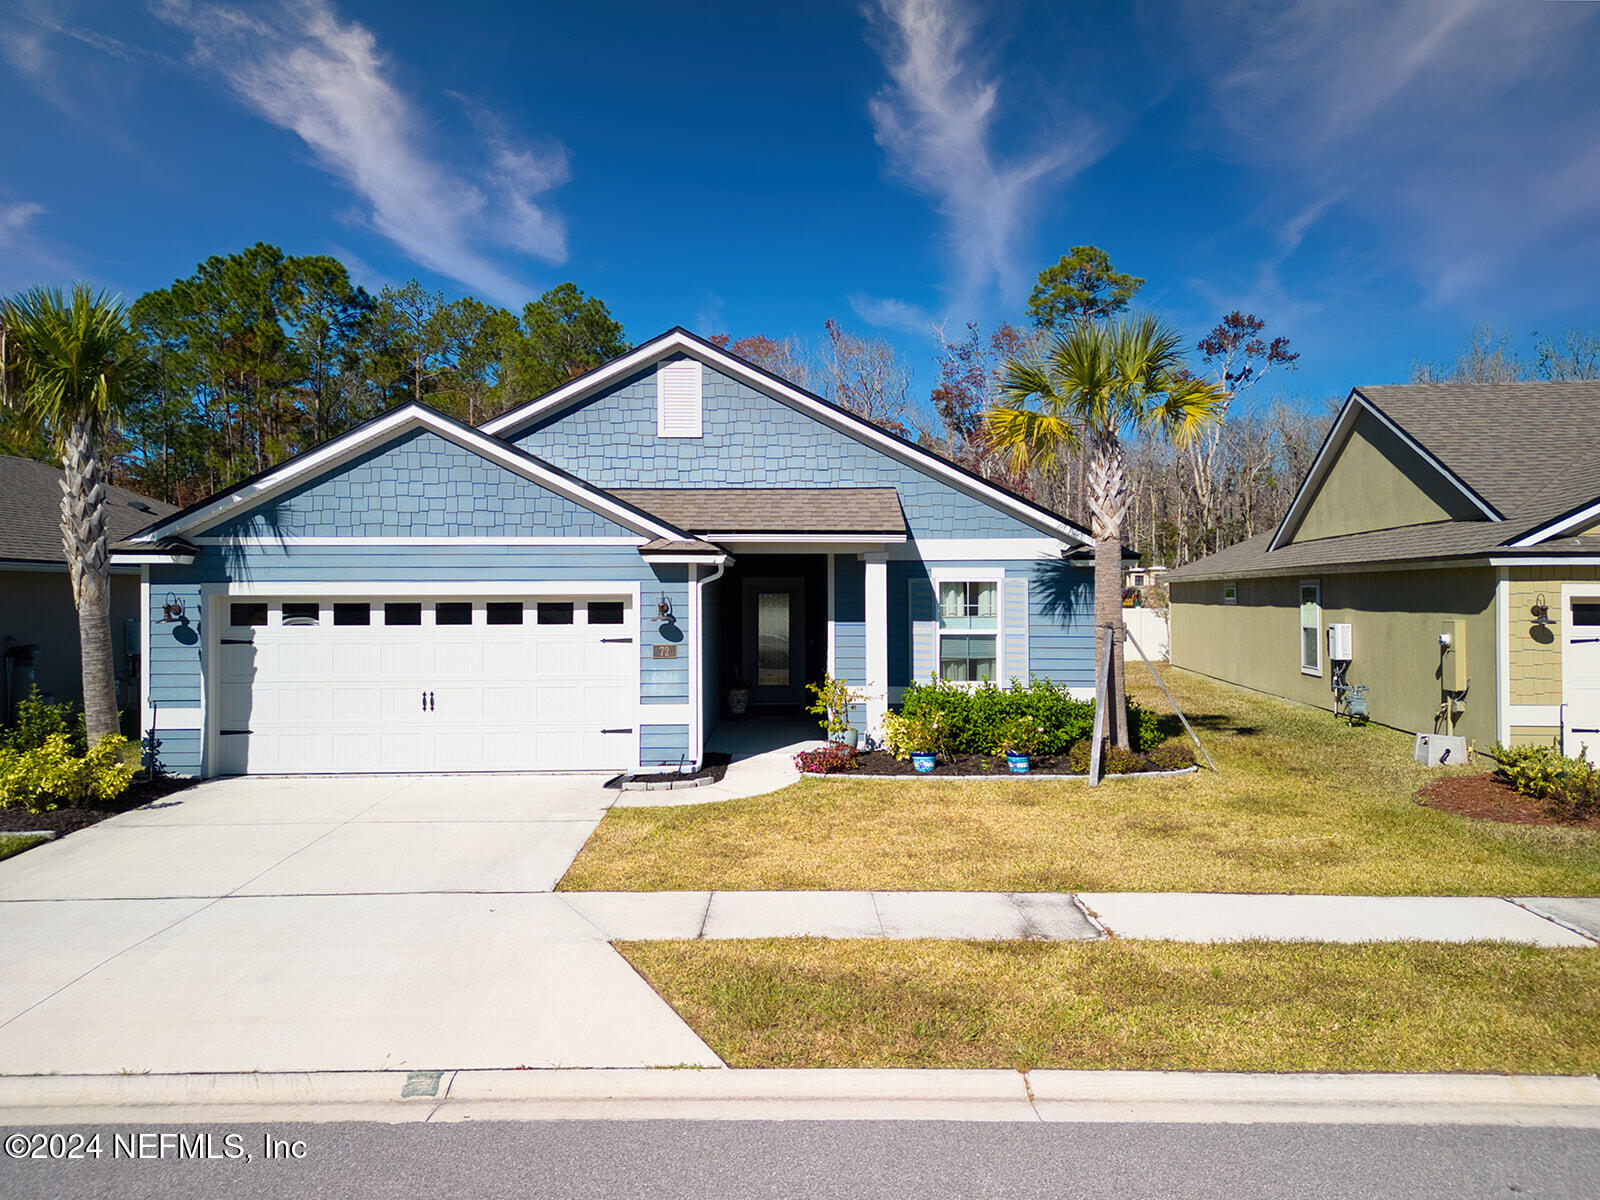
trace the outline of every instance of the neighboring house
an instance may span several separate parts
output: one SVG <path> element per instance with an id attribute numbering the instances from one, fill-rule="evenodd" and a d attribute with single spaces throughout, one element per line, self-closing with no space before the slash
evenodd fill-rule
<path id="1" fill-rule="evenodd" d="M 1600 382 L 1369 387 L 1352 391 L 1279 528 L 1170 573 L 1173 664 L 1321 707 L 1332 707 L 1335 672 L 1367 687 L 1371 716 L 1382 723 L 1412 731 L 1454 730 L 1480 744 L 1546 744 L 1600 751 L 1600 458 L 1585 438 L 1600 424 Z M 1330 627 L 1349 625 L 1351 645 L 1330 647 Z M 1349 655 L 1346 667 L 1329 650 Z"/>
<path id="2" fill-rule="evenodd" d="M 675 330 L 476 429 L 412 403 L 157 524 L 119 548 L 118 561 L 141 567 L 152 623 L 147 697 L 173 769 L 194 773 L 647 768 L 697 763 L 733 684 L 747 683 L 753 708 L 798 706 L 826 671 L 870 693 L 854 718 L 872 729 L 911 679 L 1003 680 L 1041 676 L 1093 694 L 1089 538 L 1084 530 L 682 330 Z M 183 608 L 176 620 L 163 620 L 169 592 Z"/>
<path id="3" fill-rule="evenodd" d="M 1162 583 L 1169 571 L 1167 567 L 1158 564 L 1146 566 L 1137 565 L 1127 569 L 1125 573 L 1125 587 L 1137 589 Z"/>
<path id="4" fill-rule="evenodd" d="M 18 457 L 0 456 L 0 643 L 5 649 L 0 671 L 0 716 L 7 720 L 32 683 L 49 699 L 81 702 L 81 661 L 79 632 L 60 528 L 63 471 L 52 465 Z M 111 613 L 119 708 L 123 711 L 125 732 L 136 733 L 139 700 L 140 646 L 137 625 L 140 609 L 138 568 L 117 565 L 111 581 Z M 113 542 L 138 530 L 155 518 L 177 511 L 171 506 L 114 486 L 107 488 L 107 531 Z"/>

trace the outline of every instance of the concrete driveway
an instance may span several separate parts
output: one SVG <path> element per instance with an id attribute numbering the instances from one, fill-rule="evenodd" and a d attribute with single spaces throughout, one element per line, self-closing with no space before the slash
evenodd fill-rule
<path id="1" fill-rule="evenodd" d="M 606 943 L 604 932 L 551 891 L 614 797 L 595 776 L 253 777 L 213 781 L 0 863 L 0 915 L 8 966 L 0 978 L 0 1070 L 7 1074 L 252 1071 L 719 1064 L 715 1056 Z"/>

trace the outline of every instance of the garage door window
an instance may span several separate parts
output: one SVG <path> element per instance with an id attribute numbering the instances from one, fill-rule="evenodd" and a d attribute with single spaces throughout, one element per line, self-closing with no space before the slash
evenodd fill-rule
<path id="1" fill-rule="evenodd" d="M 288 627 L 302 627 L 319 625 L 321 607 L 315 602 L 291 602 L 282 604 L 282 624 Z"/>
<path id="2" fill-rule="evenodd" d="M 519 602 L 491 602 L 486 605 L 486 614 L 487 624 L 492 626 L 501 625 L 519 625 L 523 623 L 523 605 Z"/>
<path id="3" fill-rule="evenodd" d="M 264 603 L 232 603 L 230 607 L 230 624 L 236 627 L 259 627 L 267 625 L 268 604 Z"/>
<path id="4" fill-rule="evenodd" d="M 338 626 L 365 626 L 370 624 L 370 605 L 366 603 L 334 603 L 333 608 L 333 625 Z"/>
<path id="5" fill-rule="evenodd" d="M 472 624 L 472 604 L 468 602 L 441 602 L 435 605 L 435 624 L 441 626 L 463 626 Z"/>
<path id="6" fill-rule="evenodd" d="M 414 602 L 400 602 L 398 603 L 385 603 L 384 608 L 384 625 L 389 626 L 417 626 L 421 624 L 421 604 Z"/>
<path id="7" fill-rule="evenodd" d="M 587 619 L 589 625 L 620 625 L 624 623 L 624 605 L 621 601 L 591 602 L 587 605 Z"/>
<path id="8" fill-rule="evenodd" d="M 537 623 L 541 625 L 570 625 L 574 623 L 574 604 L 570 602 L 540 602 L 537 606 Z"/>

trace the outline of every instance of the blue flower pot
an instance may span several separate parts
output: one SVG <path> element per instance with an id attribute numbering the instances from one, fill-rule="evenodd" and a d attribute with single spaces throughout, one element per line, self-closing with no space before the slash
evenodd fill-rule
<path id="1" fill-rule="evenodd" d="M 1030 756 L 1026 754 L 1007 753 L 1006 757 L 1010 772 L 1020 774 L 1028 773 L 1030 769 Z"/>
<path id="2" fill-rule="evenodd" d="M 913 752 L 910 757 L 915 770 L 920 773 L 930 773 L 934 770 L 937 759 L 936 755 L 932 753 L 921 753 Z"/>

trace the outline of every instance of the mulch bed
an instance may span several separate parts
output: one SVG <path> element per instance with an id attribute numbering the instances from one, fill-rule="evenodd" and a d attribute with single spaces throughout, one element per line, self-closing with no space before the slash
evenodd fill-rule
<path id="1" fill-rule="evenodd" d="M 624 779 L 635 782 L 655 783 L 678 782 L 711 783 L 720 782 L 725 776 L 732 757 L 725 753 L 708 752 L 704 757 L 701 769 L 691 774 L 684 774 L 677 771 L 620 775 L 608 781 L 604 786 L 616 790 L 620 789 Z"/>
<path id="2" fill-rule="evenodd" d="M 1475 819 L 1530 825 L 1565 826 L 1600 829 L 1600 815 L 1579 821 L 1557 819 L 1546 812 L 1544 802 L 1519 794 L 1495 772 L 1480 775 L 1448 777 L 1432 781 L 1419 791 L 1417 799 L 1421 805 Z"/>
<path id="3" fill-rule="evenodd" d="M 164 777 L 153 780 L 137 780 L 120 796 L 110 801 L 100 802 L 98 807 L 62 807 L 45 813 L 34 813 L 22 808 L 0 808 L 0 833 L 24 830 L 50 830 L 60 836 L 87 827 L 112 816 L 151 804 L 158 804 L 168 796 L 193 786 L 200 781 L 190 778 Z"/>
<path id="4" fill-rule="evenodd" d="M 982 777 L 1008 776 L 1010 772 L 1005 757 L 970 754 L 941 755 L 933 771 L 929 773 L 917 772 L 910 760 L 902 761 L 881 750 L 868 750 L 857 755 L 857 770 L 840 773 L 847 775 L 872 776 L 895 776 L 916 775 Z M 1029 774 L 1083 777 L 1085 772 L 1071 770 L 1067 764 L 1067 756 L 1035 756 L 1031 758 Z M 1145 762 L 1143 770 L 1162 770 Z"/>

